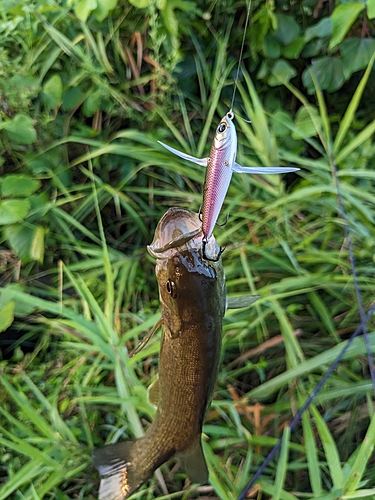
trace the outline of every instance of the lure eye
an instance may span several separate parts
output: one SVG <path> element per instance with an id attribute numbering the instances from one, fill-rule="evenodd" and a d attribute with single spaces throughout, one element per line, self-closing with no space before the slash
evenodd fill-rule
<path id="1" fill-rule="evenodd" d="M 227 128 L 225 123 L 221 123 L 218 127 L 218 129 L 217 129 L 219 133 L 223 133 L 226 129 Z"/>
<path id="2" fill-rule="evenodd" d="M 176 298 L 177 296 L 177 289 L 175 284 L 172 280 L 168 279 L 166 283 L 166 290 L 169 295 L 173 298 Z"/>

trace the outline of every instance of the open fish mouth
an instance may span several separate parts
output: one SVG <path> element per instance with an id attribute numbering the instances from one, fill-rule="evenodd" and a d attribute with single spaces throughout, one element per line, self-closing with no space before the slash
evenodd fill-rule
<path id="1" fill-rule="evenodd" d="M 197 250 L 201 251 L 203 238 L 202 223 L 199 214 L 183 208 L 174 207 L 167 210 L 160 220 L 155 231 L 153 242 L 147 248 L 150 255 L 157 259 L 168 259 L 175 253 L 176 249 L 185 250 Z M 221 251 L 217 244 L 212 234 L 206 243 L 206 254 L 210 259 L 215 261 L 219 258 Z"/>
<path id="2" fill-rule="evenodd" d="M 155 231 L 153 242 L 147 248 L 149 253 L 154 257 L 158 259 L 163 258 L 169 258 L 174 249 L 186 246 L 189 249 L 197 248 L 201 245 L 202 237 L 202 224 L 199 218 L 199 214 L 186 209 L 175 207 L 167 210 L 160 220 Z"/>

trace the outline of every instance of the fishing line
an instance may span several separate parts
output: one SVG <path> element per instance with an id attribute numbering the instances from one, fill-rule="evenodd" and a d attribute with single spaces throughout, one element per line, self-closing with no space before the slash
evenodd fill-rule
<path id="1" fill-rule="evenodd" d="M 375 375 L 374 366 L 369 337 L 367 326 L 364 322 L 365 314 L 360 287 L 359 285 L 355 259 L 352 242 L 350 234 L 349 225 L 350 224 L 345 210 L 338 178 L 337 173 L 337 166 L 334 162 L 332 166 L 332 173 L 335 183 L 340 214 L 341 217 L 344 222 L 344 226 L 345 238 L 346 238 L 350 264 L 352 273 L 356 296 L 361 322 L 363 325 L 363 332 L 367 354 L 372 385 L 375 393 Z"/>
<path id="2" fill-rule="evenodd" d="M 293 419 L 290 425 L 290 431 L 293 431 L 299 421 L 304 413 L 306 411 L 321 389 L 343 358 L 345 354 L 356 337 L 362 332 L 365 342 L 372 385 L 375 393 L 375 378 L 374 367 L 369 336 L 367 326 L 367 322 L 375 311 L 375 305 L 371 307 L 367 315 L 364 309 L 361 292 L 358 280 L 358 276 L 352 242 L 349 227 L 349 222 L 344 205 L 340 186 L 337 174 L 337 164 L 332 164 L 332 174 L 335 184 L 340 216 L 344 223 L 344 230 L 347 243 L 348 252 L 355 290 L 361 322 L 336 359 L 329 368 L 309 397 Z M 237 499 L 238 500 L 245 500 L 246 496 L 249 491 L 260 477 L 270 462 L 276 455 L 281 448 L 283 441 L 282 436 Z"/>
<path id="3" fill-rule="evenodd" d="M 369 319 L 375 312 L 375 305 L 372 306 L 367 315 L 364 315 L 363 320 L 352 335 L 333 363 L 330 366 L 327 371 L 304 404 L 297 413 L 290 424 L 290 431 L 292 432 L 304 413 L 318 394 L 328 379 L 341 361 L 356 337 L 366 328 L 366 324 Z M 238 497 L 237 500 L 245 500 L 249 491 L 260 477 L 270 462 L 281 448 L 283 441 L 283 437 L 281 437 L 259 468 L 250 481 Z"/>
<path id="4" fill-rule="evenodd" d="M 246 36 L 246 32 L 248 25 L 250 15 L 251 7 L 251 0 L 250 1 L 246 0 L 246 11 L 247 9 L 245 24 L 242 41 L 239 58 L 236 75 L 234 85 L 233 94 L 230 109 L 234 108 L 233 107 L 236 92 L 237 88 L 240 69 L 240 65 L 241 65 L 244 47 Z"/>

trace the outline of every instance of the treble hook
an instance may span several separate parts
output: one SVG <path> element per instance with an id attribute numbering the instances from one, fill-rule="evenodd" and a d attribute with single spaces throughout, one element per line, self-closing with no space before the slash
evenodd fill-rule
<path id="1" fill-rule="evenodd" d="M 224 222 L 222 223 L 216 223 L 217 226 L 222 227 L 226 225 L 228 221 L 230 215 L 229 211 L 226 216 L 226 218 Z"/>
<path id="2" fill-rule="evenodd" d="M 215 262 L 219 261 L 220 258 L 226 247 L 220 247 L 219 252 L 216 258 L 211 258 L 207 256 L 205 250 L 207 242 L 204 238 L 202 241 L 202 255 L 204 259 L 208 261 Z"/>

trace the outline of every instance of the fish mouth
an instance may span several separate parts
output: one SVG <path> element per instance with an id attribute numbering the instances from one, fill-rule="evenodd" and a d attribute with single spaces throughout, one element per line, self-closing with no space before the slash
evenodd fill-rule
<path id="1" fill-rule="evenodd" d="M 185 246 L 189 248 L 200 248 L 202 244 L 202 237 L 196 238 L 202 231 L 202 224 L 199 218 L 199 214 L 183 208 L 178 208 L 174 207 L 167 210 L 160 220 L 155 231 L 153 242 L 147 247 L 149 254 L 156 258 L 169 258 L 175 249 Z"/>

